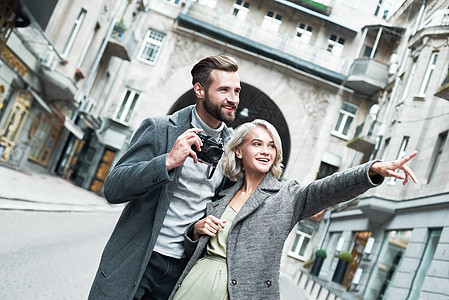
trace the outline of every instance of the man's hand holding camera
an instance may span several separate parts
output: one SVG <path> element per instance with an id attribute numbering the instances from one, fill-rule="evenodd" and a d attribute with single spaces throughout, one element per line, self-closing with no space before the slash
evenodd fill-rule
<path id="1" fill-rule="evenodd" d="M 167 156 L 166 160 L 167 172 L 173 169 L 176 167 L 180 166 L 184 163 L 188 156 L 192 157 L 195 163 L 199 162 L 198 161 L 198 157 L 196 152 L 192 148 L 193 144 L 197 149 L 201 149 L 202 145 L 202 141 L 196 133 L 202 131 L 202 129 L 195 128 L 191 128 L 186 131 L 176 139 L 175 143 L 171 151 Z"/>

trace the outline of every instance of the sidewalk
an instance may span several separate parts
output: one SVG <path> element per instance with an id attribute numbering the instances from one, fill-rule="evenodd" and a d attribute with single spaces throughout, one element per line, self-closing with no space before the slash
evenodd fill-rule
<path id="1" fill-rule="evenodd" d="M 48 211 L 71 212 L 106 211 L 118 211 L 122 209 L 124 205 L 111 205 L 102 197 L 92 192 L 77 186 L 57 176 L 38 174 L 32 174 L 10 168 L 4 165 L 0 164 L 0 210 L 25 210 Z"/>

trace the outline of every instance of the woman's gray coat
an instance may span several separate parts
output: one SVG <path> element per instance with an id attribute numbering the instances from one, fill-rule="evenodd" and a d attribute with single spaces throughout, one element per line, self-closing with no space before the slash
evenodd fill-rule
<path id="1" fill-rule="evenodd" d="M 323 179 L 315 181 L 308 185 L 302 186 L 295 181 L 281 183 L 268 173 L 254 192 L 245 203 L 235 218 L 230 229 L 227 244 L 228 285 L 229 299 L 280 299 L 279 283 L 280 261 L 285 240 L 297 222 L 315 214 L 323 209 L 341 202 L 349 200 L 378 185 L 383 181 L 383 177 L 378 175 L 371 178 L 367 175 L 372 162 L 342 172 L 336 173 Z M 203 235 L 196 243 L 190 241 L 186 235 L 186 244 L 190 247 L 185 249 L 193 254 L 174 291 L 171 295 L 171 299 L 182 282 L 197 260 L 201 258 L 210 236 Z M 220 218 L 227 205 L 244 182 L 240 180 L 235 185 L 219 193 L 223 198 L 214 202 L 209 203 L 207 207 L 207 215 L 213 215 Z"/>
<path id="2" fill-rule="evenodd" d="M 178 179 L 180 167 L 168 172 L 166 166 L 166 156 L 172 148 L 178 136 L 191 127 L 191 117 L 193 106 L 189 106 L 170 116 L 144 120 L 132 139 L 130 146 L 107 177 L 104 190 L 106 198 L 111 203 L 127 203 L 104 250 L 97 273 L 88 298 L 93 300 L 104 299 L 124 300 L 133 298 L 151 255 L 169 205 L 169 201 L 159 201 L 170 197 L 161 197 L 162 193 L 167 193 L 167 183 Z M 226 127 L 223 132 L 224 139 L 230 135 L 230 131 Z"/>

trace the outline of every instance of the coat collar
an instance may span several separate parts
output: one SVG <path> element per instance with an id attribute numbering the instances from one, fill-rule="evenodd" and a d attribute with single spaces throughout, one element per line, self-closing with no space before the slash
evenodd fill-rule
<path id="1" fill-rule="evenodd" d="M 192 105 L 180 110 L 169 116 L 168 136 L 168 140 L 167 151 L 171 150 L 178 136 L 182 134 L 191 127 L 191 121 L 192 110 L 195 109 L 195 105 Z M 225 126 L 222 132 L 222 137 L 224 141 L 228 141 L 227 140 L 232 132 Z"/>
<path id="2" fill-rule="evenodd" d="M 259 185 L 254 192 L 248 199 L 242 207 L 234 220 L 233 224 L 231 228 L 241 220 L 245 218 L 263 204 L 266 199 L 274 193 L 279 191 L 283 184 L 277 180 L 271 173 L 267 173 Z M 243 178 L 242 178 L 229 188 L 219 192 L 219 196 L 223 196 L 223 198 L 215 202 L 209 203 L 208 214 L 212 214 L 220 218 L 228 204 L 243 184 Z"/>

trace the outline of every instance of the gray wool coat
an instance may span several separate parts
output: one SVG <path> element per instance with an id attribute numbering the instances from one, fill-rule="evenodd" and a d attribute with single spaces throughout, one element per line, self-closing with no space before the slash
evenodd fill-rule
<path id="1" fill-rule="evenodd" d="M 120 159 L 105 181 L 104 188 L 105 197 L 111 203 L 121 203 L 128 202 L 123 211 L 103 252 L 98 270 L 95 277 L 89 296 L 91 300 L 105 299 L 124 300 L 133 298 L 148 263 L 168 208 L 170 201 L 161 201 L 163 193 L 167 193 L 167 183 L 178 179 L 180 168 L 176 168 L 167 173 L 166 157 L 172 148 L 178 136 L 191 127 L 191 114 L 194 106 L 189 106 L 170 116 L 144 120 L 134 135 L 129 148 Z M 223 138 L 227 138 L 231 133 L 226 127 L 223 132 Z"/>
<path id="2" fill-rule="evenodd" d="M 230 299 L 280 299 L 279 283 L 280 263 L 284 243 L 288 235 L 298 221 L 313 215 L 325 208 L 338 203 L 349 200 L 382 183 L 383 177 L 379 176 L 369 177 L 368 171 L 373 161 L 313 182 L 303 187 L 295 181 L 281 182 L 268 173 L 235 217 L 229 232 L 227 244 L 228 289 Z M 203 254 L 210 237 L 204 234 L 196 243 L 190 240 L 186 230 L 186 249 L 192 256 L 170 298 L 172 298 L 184 279 L 195 263 Z M 222 198 L 207 205 L 207 215 L 213 215 L 220 218 L 227 205 L 243 183 L 242 179 L 233 186 L 219 193 Z"/>

